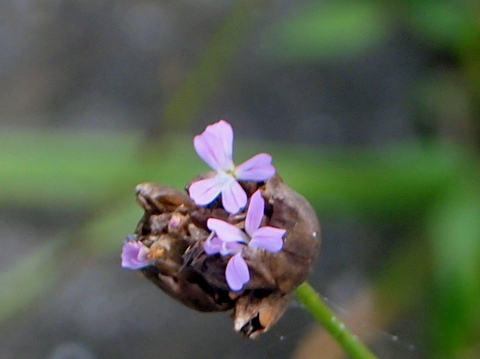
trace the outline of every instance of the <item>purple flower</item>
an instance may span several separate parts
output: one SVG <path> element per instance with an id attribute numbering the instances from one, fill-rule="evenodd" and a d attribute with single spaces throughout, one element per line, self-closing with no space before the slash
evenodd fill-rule
<path id="1" fill-rule="evenodd" d="M 272 158 L 269 154 L 263 153 L 258 154 L 248 160 L 237 166 L 233 162 L 232 156 L 233 148 L 233 131 L 231 125 L 227 122 L 222 120 L 211 125 L 207 126 L 204 132 L 194 138 L 194 146 L 197 153 L 209 166 L 217 172 L 214 177 L 197 181 L 191 184 L 189 188 L 190 195 L 197 205 L 207 205 L 213 201 L 221 192 L 222 196 L 222 204 L 226 211 L 232 214 L 236 213 L 247 204 L 247 195 L 237 180 L 265 181 L 275 174 L 275 169 L 271 163 Z"/>
<path id="2" fill-rule="evenodd" d="M 139 241 L 130 240 L 128 236 L 127 239 L 124 243 L 121 256 L 122 260 L 121 264 L 123 268 L 130 269 L 139 269 L 147 266 L 153 264 L 155 260 L 147 257 L 147 255 L 149 252 L 149 248 Z"/>
<path id="3" fill-rule="evenodd" d="M 211 255 L 219 253 L 222 255 L 233 255 L 228 261 L 225 274 L 227 283 L 231 290 L 238 291 L 250 280 L 250 276 L 247 264 L 241 254 L 242 248 L 247 245 L 253 248 L 259 248 L 273 252 L 277 252 L 281 250 L 283 246 L 283 236 L 286 232 L 286 230 L 269 226 L 260 227 L 264 213 L 264 200 L 259 189 L 251 197 L 245 221 L 245 231 L 231 224 L 219 219 L 213 218 L 208 219 L 207 225 L 213 234 L 204 242 L 204 249 L 207 254 Z"/>

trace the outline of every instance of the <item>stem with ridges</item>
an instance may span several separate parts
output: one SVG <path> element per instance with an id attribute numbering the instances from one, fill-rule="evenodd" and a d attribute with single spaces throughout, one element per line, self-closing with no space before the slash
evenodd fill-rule
<path id="1" fill-rule="evenodd" d="M 311 314 L 319 324 L 323 326 L 328 333 L 332 336 L 348 355 L 355 359 L 378 359 L 351 331 L 347 329 L 344 323 L 340 321 L 333 311 L 327 306 L 315 290 L 306 282 L 305 282 L 296 289 L 295 294 L 297 298 Z"/>

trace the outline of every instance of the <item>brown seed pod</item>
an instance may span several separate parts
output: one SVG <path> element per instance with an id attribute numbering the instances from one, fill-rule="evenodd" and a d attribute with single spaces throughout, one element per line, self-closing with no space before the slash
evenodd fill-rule
<path id="1" fill-rule="evenodd" d="M 285 229 L 283 247 L 278 253 L 246 246 L 242 250 L 242 255 L 249 268 L 250 279 L 240 291 L 231 291 L 225 279 L 225 268 L 231 256 L 207 255 L 202 246 L 210 234 L 206 224 L 209 218 L 218 218 L 244 229 L 246 210 L 232 216 L 224 210 L 219 199 L 204 207 L 196 206 L 186 192 L 152 183 L 144 183 L 137 186 L 136 190 L 138 203 L 144 208 L 145 212 L 136 229 L 136 238 L 149 248 L 148 258 L 154 259 L 154 264 L 141 269 L 144 275 L 172 297 L 194 309 L 205 312 L 234 310 L 234 329 L 250 338 L 254 338 L 271 327 L 283 314 L 289 303 L 290 294 L 306 279 L 318 254 L 320 243 L 320 228 L 315 212 L 308 202 L 284 183 L 279 176 L 275 175 L 265 182 L 240 182 L 249 197 L 259 188 L 265 201 L 265 208 L 261 226 L 270 226 Z M 208 173 L 194 179 L 205 178 L 212 174 Z"/>

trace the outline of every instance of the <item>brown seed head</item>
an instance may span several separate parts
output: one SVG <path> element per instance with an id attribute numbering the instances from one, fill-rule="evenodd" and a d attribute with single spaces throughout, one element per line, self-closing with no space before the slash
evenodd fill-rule
<path id="1" fill-rule="evenodd" d="M 196 206 L 186 192 L 153 183 L 144 183 L 137 186 L 136 190 L 138 203 L 144 208 L 145 212 L 136 229 L 137 239 L 150 248 L 149 258 L 155 258 L 155 264 L 142 269 L 144 275 L 171 296 L 188 306 L 197 310 L 207 312 L 234 309 L 234 329 L 250 338 L 255 338 L 268 329 L 282 316 L 288 305 L 290 295 L 307 277 L 318 254 L 320 243 L 320 228 L 315 212 L 308 202 L 284 183 L 279 176 L 275 175 L 266 182 L 240 182 L 249 197 L 259 188 L 266 203 L 263 225 L 286 229 L 282 251 L 275 253 L 246 246 L 241 253 L 248 266 L 250 274 L 250 281 L 238 292 L 232 292 L 225 281 L 225 269 L 230 256 L 207 255 L 203 248 L 203 244 L 210 234 L 206 224 L 209 218 L 219 218 L 244 229 L 245 211 L 230 216 L 222 207 L 220 200 L 216 200 L 206 207 Z M 206 178 L 212 174 L 208 173 L 195 179 Z"/>

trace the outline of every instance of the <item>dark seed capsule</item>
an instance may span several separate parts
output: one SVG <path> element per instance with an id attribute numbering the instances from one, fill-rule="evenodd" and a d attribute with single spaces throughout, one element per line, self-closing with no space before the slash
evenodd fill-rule
<path id="1" fill-rule="evenodd" d="M 259 188 L 266 203 L 262 225 L 285 229 L 283 247 L 278 253 L 245 246 L 242 250 L 242 256 L 249 267 L 250 279 L 239 292 L 230 291 L 225 278 L 225 268 L 231 256 L 209 255 L 204 252 L 203 245 L 210 233 L 206 225 L 208 218 L 219 218 L 244 229 L 245 211 L 230 216 L 221 206 L 221 201 L 216 200 L 206 207 L 196 206 L 186 192 L 152 183 L 139 184 L 136 190 L 138 203 L 144 208 L 145 212 L 136 230 L 136 238 L 149 248 L 149 258 L 155 259 L 155 264 L 142 269 L 143 274 L 168 294 L 191 308 L 204 312 L 234 310 L 234 329 L 252 339 L 270 328 L 283 314 L 288 305 L 290 295 L 307 277 L 318 254 L 320 243 L 320 227 L 314 210 L 304 198 L 286 185 L 277 174 L 264 183 L 240 182 L 249 196 Z"/>

